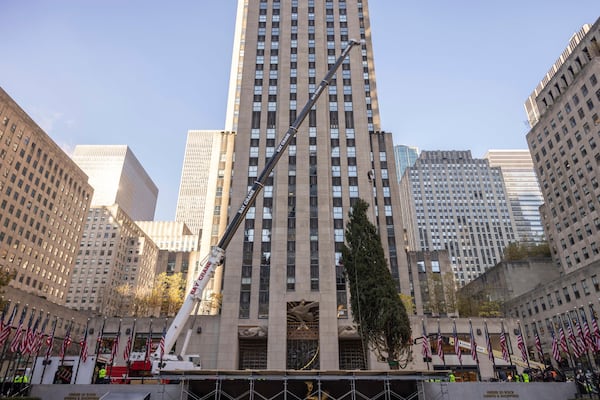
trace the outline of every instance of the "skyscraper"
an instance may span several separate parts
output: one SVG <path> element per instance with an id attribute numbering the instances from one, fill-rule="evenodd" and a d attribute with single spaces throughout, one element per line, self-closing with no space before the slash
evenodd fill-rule
<path id="1" fill-rule="evenodd" d="M 238 9 L 226 130 L 235 132 L 235 166 L 231 189 L 231 206 L 239 206 L 281 138 L 350 39 L 364 40 L 359 49 L 352 50 L 321 98 L 313 108 L 248 213 L 240 229 L 227 248 L 217 369 L 353 369 L 366 367 L 361 341 L 351 327 L 346 284 L 340 260 L 346 219 L 352 205 L 360 196 L 371 205 L 369 212 L 379 229 L 387 259 L 399 290 L 411 295 L 407 263 L 401 233 L 396 230 L 401 225 L 391 133 L 380 131 L 380 126 L 367 1 L 299 0 L 240 0 Z M 388 369 L 387 364 L 379 364 L 372 356 L 368 361 L 370 369 Z"/>
<path id="2" fill-rule="evenodd" d="M 403 179 L 400 185 L 402 194 L 403 210 L 409 210 L 405 215 L 408 240 L 411 250 L 448 250 L 457 283 L 462 286 L 502 260 L 503 249 L 511 242 L 516 241 L 515 230 L 500 168 L 489 166 L 487 160 L 472 158 L 470 151 L 423 151 L 414 166 L 408 169 L 407 179 Z"/>
<path id="3" fill-rule="evenodd" d="M 92 207 L 99 206 L 110 206 L 117 204 L 134 220 L 153 220 L 157 201 L 158 189 L 129 147 L 125 145 L 76 145 L 72 158 L 83 171 L 88 175 L 90 183 L 94 189 L 94 195 L 91 202 Z"/>
<path id="4" fill-rule="evenodd" d="M 600 258 L 600 189 L 598 171 L 600 160 L 598 129 L 600 125 L 600 64 L 600 19 L 592 26 L 586 25 L 570 39 L 569 44 L 527 100 L 525 106 L 531 127 L 527 140 L 534 162 L 544 199 L 543 223 L 554 259 L 568 272 L 590 265 L 596 265 Z"/>
<path id="5" fill-rule="evenodd" d="M 541 242 L 545 238 L 539 210 L 543 200 L 530 152 L 526 150 L 490 150 L 482 157 L 488 160 L 491 167 L 500 167 L 507 193 L 516 229 L 516 237 L 518 241 L 532 243 Z"/>
<path id="6" fill-rule="evenodd" d="M 402 177 L 406 168 L 413 166 L 417 160 L 419 151 L 417 147 L 410 146 L 406 145 L 395 145 L 394 148 L 395 159 L 398 179 L 399 183 Z"/>
<path id="7" fill-rule="evenodd" d="M 82 235 L 93 190 L 83 172 L 37 124 L 0 87 L 0 268 L 15 273 L 15 278 L 8 283 L 21 291 L 28 292 L 57 304 L 65 305 L 67 286 Z"/>

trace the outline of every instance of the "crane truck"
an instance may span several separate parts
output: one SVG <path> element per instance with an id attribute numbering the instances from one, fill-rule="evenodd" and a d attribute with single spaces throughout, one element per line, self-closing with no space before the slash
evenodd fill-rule
<path id="1" fill-rule="evenodd" d="M 169 354 L 177 339 L 181 333 L 194 308 L 201 300 L 202 292 L 214 271 L 216 267 L 222 263 L 225 256 L 225 250 L 263 187 L 265 182 L 293 138 L 297 133 L 300 126 L 324 90 L 330 83 L 334 75 L 349 53 L 352 48 L 361 43 L 351 39 L 336 61 L 331 67 L 315 91 L 282 138 L 273 155 L 266 163 L 263 170 L 248 192 L 237 212 L 227 226 L 217 245 L 212 248 L 208 257 L 184 302 L 169 327 L 161 344 L 152 356 L 152 373 L 157 374 L 162 371 L 193 370 L 201 368 L 194 360 L 195 357 L 183 355 L 179 357 Z M 187 333 L 182 350 L 182 354 L 186 350 L 191 332 L 191 328 Z"/>

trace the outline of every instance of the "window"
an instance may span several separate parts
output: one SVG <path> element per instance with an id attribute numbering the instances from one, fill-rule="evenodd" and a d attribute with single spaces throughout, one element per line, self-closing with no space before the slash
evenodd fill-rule
<path id="1" fill-rule="evenodd" d="M 567 303 L 571 301 L 571 298 L 567 287 L 563 287 L 563 293 L 565 300 Z"/>

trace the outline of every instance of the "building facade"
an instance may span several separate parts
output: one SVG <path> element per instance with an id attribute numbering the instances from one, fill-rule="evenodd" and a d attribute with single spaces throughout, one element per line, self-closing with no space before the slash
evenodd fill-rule
<path id="1" fill-rule="evenodd" d="M 64 304 L 71 271 L 76 257 L 93 191 L 85 174 L 59 147 L 10 97 L 4 90 L 0 90 L 0 268 L 15 272 L 15 277 L 9 284 L 15 288 L 44 298 L 56 304 Z"/>
<path id="2" fill-rule="evenodd" d="M 100 315 L 111 316 L 118 315 L 125 316 L 137 313 L 144 314 L 140 304 L 136 299 L 148 294 L 153 287 L 158 256 L 158 248 L 150 238 L 143 232 L 120 206 L 116 204 L 111 206 L 91 207 L 89 211 L 78 253 L 71 276 L 66 302 L 67 307 Z"/>
<path id="3" fill-rule="evenodd" d="M 235 132 L 229 131 L 199 130 L 189 130 L 185 150 L 176 211 L 176 221 L 184 222 L 194 234 L 200 235 L 201 242 L 200 246 L 201 250 L 208 254 L 211 246 L 216 244 L 227 222 L 224 218 L 228 206 L 231 171 L 233 160 L 233 147 Z"/>
<path id="4" fill-rule="evenodd" d="M 506 189 L 516 228 L 516 237 L 519 242 L 528 243 L 538 243 L 545 240 L 541 217 L 539 209 L 543 202 L 543 198 L 531 156 L 528 150 L 490 150 L 482 157 L 487 160 L 491 167 L 500 167 Z"/>
<path id="5" fill-rule="evenodd" d="M 534 91 L 525 104 L 531 127 L 526 137 L 533 159 L 545 202 L 542 218 L 553 256 L 567 273 L 587 266 L 600 260 L 600 189 L 598 173 L 600 154 L 598 133 L 600 124 L 600 54 L 600 21 L 591 26 L 587 25 L 572 37 L 567 48 Z"/>
<path id="6" fill-rule="evenodd" d="M 359 338 L 350 329 L 352 321 L 348 308 L 348 293 L 340 260 L 346 219 L 353 203 L 360 197 L 371 205 L 369 211 L 382 236 L 384 249 L 399 290 L 412 295 L 401 232 L 395 230 L 402 225 L 397 199 L 396 175 L 391 134 L 380 130 L 379 116 L 367 2 L 363 0 L 341 1 L 324 0 L 292 1 L 265 0 L 243 1 L 238 2 L 238 9 L 226 129 L 235 132 L 235 173 L 231 189 L 231 206 L 241 205 L 249 189 L 289 127 L 351 38 L 364 41 L 358 49 L 352 50 L 321 98 L 309 114 L 247 215 L 245 221 L 227 247 L 217 369 L 354 369 L 367 367 Z M 371 357 L 368 362 L 371 369 L 389 368 Z"/>
<path id="7" fill-rule="evenodd" d="M 410 146 L 406 145 L 395 145 L 394 148 L 394 152 L 397 172 L 398 182 L 399 183 L 403 176 L 406 168 L 411 167 L 415 164 L 419 154 L 419 151 L 417 147 Z"/>
<path id="8" fill-rule="evenodd" d="M 125 145 L 77 145 L 72 156 L 77 165 L 88 175 L 90 183 L 94 189 L 91 206 L 109 206 L 118 203 L 126 213 L 134 220 L 153 220 L 157 201 L 158 189 L 129 147 Z"/>
<path id="9" fill-rule="evenodd" d="M 460 287 L 500 261 L 505 247 L 516 240 L 515 228 L 500 168 L 490 166 L 486 160 L 472 158 L 470 151 L 423 151 L 413 167 L 408 168 L 405 179 L 400 182 L 402 195 L 403 211 L 407 209 L 406 220 L 408 241 L 410 250 L 448 250 L 457 283 Z"/>
<path id="10" fill-rule="evenodd" d="M 189 293 L 195 280 L 199 273 L 203 259 L 206 255 L 198 251 L 199 237 L 191 232 L 185 223 L 173 221 L 137 221 L 136 223 L 153 241 L 159 247 L 159 252 L 156 270 L 157 277 L 164 273 L 167 277 L 180 273 L 185 281 L 185 295 Z M 215 314 L 219 311 L 221 295 L 222 267 L 219 266 L 204 289 L 201 303 L 197 313 L 202 314 Z"/>

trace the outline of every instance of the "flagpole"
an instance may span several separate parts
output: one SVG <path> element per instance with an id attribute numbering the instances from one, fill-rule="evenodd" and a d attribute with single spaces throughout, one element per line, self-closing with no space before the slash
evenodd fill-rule
<path id="1" fill-rule="evenodd" d="M 505 346 L 506 346 L 506 350 L 508 354 L 508 361 L 510 366 L 510 370 L 512 371 L 516 371 L 516 367 L 513 364 L 511 355 L 511 351 L 512 343 L 510 339 L 510 332 L 507 336 L 504 327 L 503 320 L 501 320 L 501 324 L 502 334 L 504 335 L 506 343 Z"/>
<path id="2" fill-rule="evenodd" d="M 26 368 L 30 364 L 31 354 L 33 351 L 33 347 L 35 343 L 36 337 L 36 332 L 43 314 L 43 309 L 40 309 L 39 315 L 34 324 L 33 328 L 29 334 L 29 331 L 25 339 L 24 337 L 25 349 L 27 353 Z M 28 377 L 30 382 L 33 375 L 31 372 L 31 376 Z M 35 366 L 35 358 L 34 360 L 33 366 Z"/>
<path id="3" fill-rule="evenodd" d="M 49 358 L 51 354 L 53 349 L 54 339 L 58 318 L 58 316 L 55 316 L 55 319 L 52 330 L 51 335 L 47 340 L 50 339 L 50 340 L 47 344 L 47 349 L 44 361 L 43 363 L 44 367 L 42 372 L 41 381 L 39 382 L 43 383 L 43 380 L 47 366 L 49 362 Z"/>
<path id="4" fill-rule="evenodd" d="M 443 340 L 441 334 L 440 324 L 440 320 L 439 317 L 437 321 L 438 323 L 438 339 L 437 343 L 438 349 L 438 356 L 442 359 L 444 367 L 444 370 L 446 366 L 445 357 L 445 356 L 443 348 Z"/>
<path id="5" fill-rule="evenodd" d="M 61 349 L 62 354 L 61 361 L 61 366 L 65 365 L 64 364 L 64 361 L 67 351 L 68 346 L 70 346 L 70 342 L 71 338 L 70 339 L 72 327 L 73 326 L 74 318 L 72 318 L 70 322 L 70 324 L 67 330 L 63 339 L 63 341 Z"/>
<path id="6" fill-rule="evenodd" d="M 90 319 L 89 317 L 86 322 L 85 333 L 84 332 L 83 344 L 81 347 L 80 351 L 80 355 L 77 366 L 75 374 L 75 377 L 73 382 L 76 384 L 77 383 L 78 371 L 79 371 L 82 360 L 83 351 L 87 351 L 87 346 L 84 344 L 88 344 L 87 343 L 88 330 Z"/>
<path id="7" fill-rule="evenodd" d="M 545 358 L 544 356 L 543 349 L 541 346 L 541 342 L 537 328 L 537 327 L 534 322 L 534 326 L 535 332 L 534 330 L 535 340 L 535 344 L 536 350 L 541 361 L 544 366 L 544 371 L 546 368 Z"/>
<path id="8" fill-rule="evenodd" d="M 480 369 L 479 358 L 477 352 L 477 346 L 474 334 L 473 332 L 472 321 L 473 320 L 469 319 L 470 333 L 470 337 L 471 357 L 476 361 L 477 369 L 478 379 L 481 380 L 481 374 Z"/>
<path id="9" fill-rule="evenodd" d="M 571 367 L 573 371 L 574 372 L 575 372 L 576 362 L 575 363 L 575 358 L 571 351 L 571 349 L 572 343 L 570 347 L 569 345 L 569 341 L 566 337 L 568 332 L 564 334 L 565 330 L 565 325 L 561 315 L 557 313 L 557 317 L 558 319 L 560 324 L 560 328 L 563 329 L 563 333 L 565 336 L 565 341 L 568 352 L 568 355 L 571 362 Z"/>
<path id="10" fill-rule="evenodd" d="M 13 339 L 9 348 L 12 353 L 11 358 L 8 365 L 7 372 L 12 370 L 13 366 L 15 362 L 15 357 L 20 350 L 21 342 L 22 340 L 23 324 L 28 311 L 28 305 L 27 303 L 21 312 L 21 316 L 19 320 L 19 324 L 16 331 L 15 336 Z"/>
<path id="11" fill-rule="evenodd" d="M 19 308 L 20 302 L 17 302 L 14 306 L 8 321 L 5 327 L 7 330 L 7 335 L 4 341 L 2 355 L 2 364 L 4 364 L 6 356 L 5 357 L 9 341 L 8 340 L 12 331 L 12 324 L 17 313 Z M 4 386 L 7 379 L 8 371 L 8 365 L 2 380 L 2 385 L 0 391 L 2 393 L 4 393 Z"/>
<path id="12" fill-rule="evenodd" d="M 493 348 L 491 344 L 491 339 L 489 335 L 488 325 L 486 320 L 484 320 L 484 324 L 486 339 L 486 345 L 488 353 L 488 357 L 492 363 L 493 367 L 494 377 L 496 377 L 496 367 L 495 358 L 493 352 Z"/>
<path id="13" fill-rule="evenodd" d="M 146 346 L 144 360 L 144 367 L 148 367 L 147 366 L 146 364 L 150 362 L 150 355 L 152 352 L 152 319 L 150 319 L 148 336 L 146 342 Z M 144 376 L 142 376 L 142 385 L 144 382 Z M 152 365 L 150 365 L 150 368 L 152 368 Z"/>
<path id="14" fill-rule="evenodd" d="M 126 345 L 126 349 L 127 355 L 125 360 L 126 362 L 127 371 L 126 369 L 127 378 L 129 378 L 130 368 L 131 363 L 130 358 L 131 352 L 135 343 L 135 336 L 136 320 L 134 317 L 133 325 L 131 329 L 131 333 L 129 339 L 128 337 L 128 342 Z M 124 355 L 125 357 L 125 352 Z"/>
<path id="15" fill-rule="evenodd" d="M 517 320 L 517 323 L 519 327 L 519 332 L 521 340 L 523 344 L 523 349 L 520 351 L 526 355 L 526 360 L 528 369 L 531 369 L 530 364 L 528 351 L 524 336 L 523 337 L 523 333 L 520 322 L 521 321 Z"/>
<path id="16" fill-rule="evenodd" d="M 10 308 L 11 300 L 8 300 L 5 304 L 2 312 L 2 316 L 0 328 L 0 334 L 5 336 L 4 329 L 7 329 L 7 335 L 5 339 L 3 339 L 2 347 L 2 351 L 0 356 L 1 364 L 4 364 L 7 340 L 10 335 L 10 330 L 13 329 L 9 326 L 12 324 L 12 316 L 9 316 L 9 320 L 5 321 L 6 314 Z M 19 305 L 17 304 L 15 308 Z M 14 314 L 14 307 L 13 312 Z"/>
<path id="17" fill-rule="evenodd" d="M 579 310 L 576 305 L 574 308 L 576 319 L 577 324 L 579 328 L 578 329 L 578 334 L 583 341 L 583 343 L 585 350 L 585 354 L 588 366 L 587 370 L 588 369 L 590 370 L 594 369 L 592 367 L 591 360 L 589 356 L 589 350 L 585 340 L 585 337 L 581 338 L 582 333 L 583 335 L 583 330 L 582 325 L 580 319 Z"/>
<path id="18" fill-rule="evenodd" d="M 590 315 L 592 322 L 591 331 L 591 335 L 593 342 L 594 350 L 593 355 L 594 353 L 594 361 L 596 362 L 597 357 L 600 350 L 600 331 L 599 329 L 595 311 L 591 302 L 589 302 L 589 309 Z"/>
<path id="19" fill-rule="evenodd" d="M 39 352 L 41 348 L 41 342 L 43 339 L 44 332 L 50 317 L 50 312 L 46 312 L 46 318 L 42 324 L 42 327 L 41 327 L 39 332 L 36 336 L 33 350 L 35 350 L 35 353 L 33 366 L 31 374 L 33 379 L 34 372 L 37 365 L 37 360 L 39 356 Z M 40 384 L 42 383 L 40 380 Z"/>
<path id="20" fill-rule="evenodd" d="M 121 329 L 122 319 L 119 319 L 119 323 L 118 328 L 117 335 L 114 341 L 113 342 L 113 347 L 111 351 L 111 355 L 110 366 L 108 373 L 109 379 L 111 379 L 113 366 L 114 364 L 114 359 L 118 350 L 118 347 L 121 333 Z"/>
<path id="21" fill-rule="evenodd" d="M 456 323 L 454 318 L 453 320 L 453 327 L 454 345 L 455 353 L 458 359 L 461 366 L 462 368 L 462 357 L 458 335 L 456 327 Z"/>
<path id="22" fill-rule="evenodd" d="M 422 317 L 422 333 L 423 337 L 422 338 L 423 342 L 422 347 L 423 348 L 422 352 L 426 362 L 428 372 L 430 369 L 429 357 L 430 351 L 429 343 L 428 339 L 425 326 L 424 320 Z"/>

